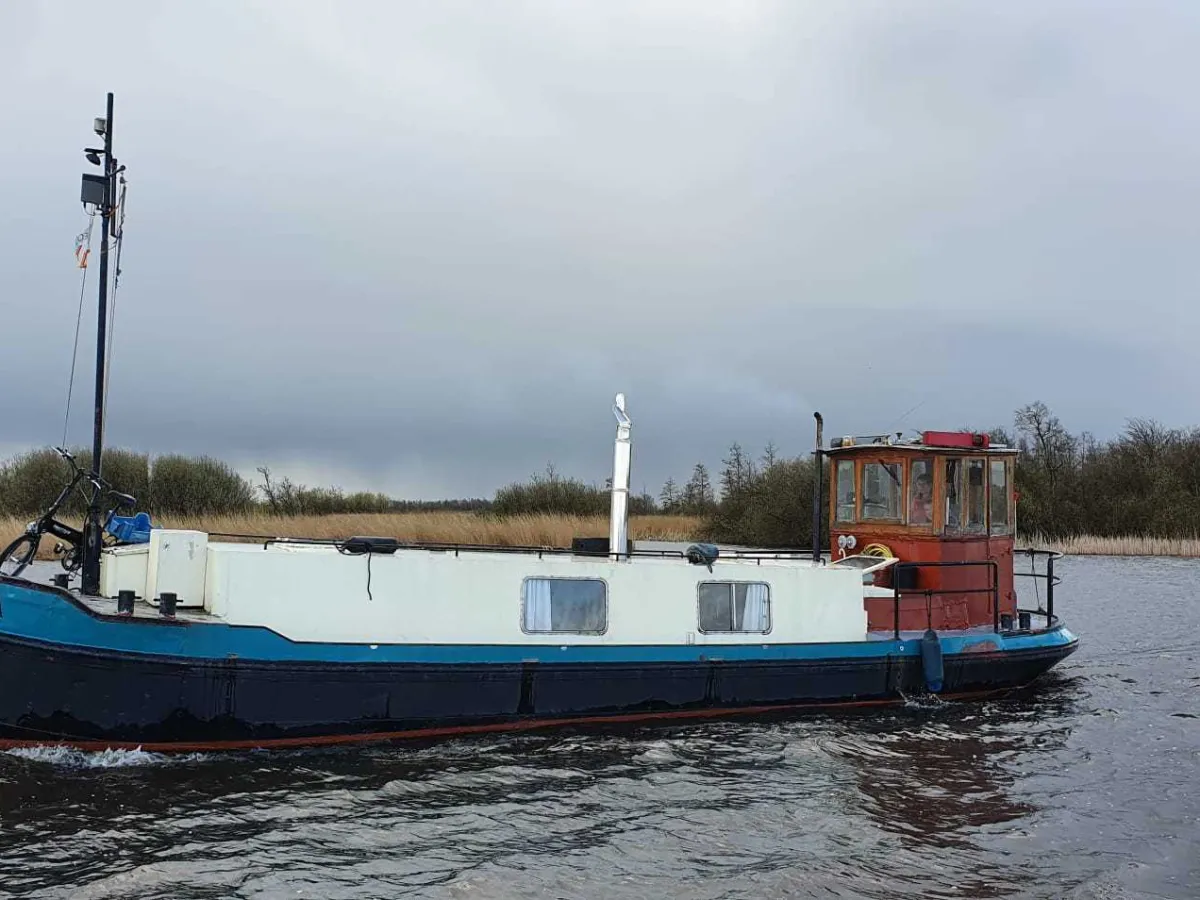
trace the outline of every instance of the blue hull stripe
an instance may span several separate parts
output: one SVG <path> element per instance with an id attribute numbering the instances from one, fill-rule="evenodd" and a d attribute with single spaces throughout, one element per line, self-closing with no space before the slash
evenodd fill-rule
<path id="1" fill-rule="evenodd" d="M 92 615 L 76 602 L 53 590 L 0 581 L 0 634 L 63 645 L 76 649 L 218 661 L 234 658 L 271 662 L 354 663 L 519 664 L 524 662 L 585 663 L 664 663 L 708 660 L 771 661 L 837 659 L 865 659 L 920 655 L 920 640 L 865 640 L 861 642 L 801 644 L 636 645 L 362 644 L 293 641 L 266 627 L 206 623 L 116 620 Z M 943 654 L 1016 651 L 1066 646 L 1078 640 L 1065 627 L 1029 634 L 941 633 Z"/>

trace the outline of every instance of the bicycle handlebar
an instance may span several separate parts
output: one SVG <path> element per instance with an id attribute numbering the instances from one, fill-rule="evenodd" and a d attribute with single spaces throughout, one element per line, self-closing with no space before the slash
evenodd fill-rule
<path id="1" fill-rule="evenodd" d="M 80 468 L 74 456 L 63 447 L 54 447 L 55 450 L 63 460 L 67 462 L 76 477 L 84 476 L 99 490 L 105 492 L 118 502 L 117 506 L 132 508 L 136 506 L 136 498 L 116 491 L 108 481 L 90 470 L 86 472 Z"/>
<path id="2" fill-rule="evenodd" d="M 117 501 L 117 508 L 134 508 L 138 502 L 133 496 L 114 491 L 108 492 L 112 498 Z"/>

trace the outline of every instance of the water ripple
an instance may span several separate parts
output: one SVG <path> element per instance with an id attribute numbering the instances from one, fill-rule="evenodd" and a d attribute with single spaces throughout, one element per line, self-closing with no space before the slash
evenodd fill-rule
<path id="1" fill-rule="evenodd" d="M 825 898 L 1195 897 L 1200 886 L 1200 717 L 1200 651 L 1180 638 L 1200 624 L 1192 589 L 1200 565 L 1149 561 L 1067 560 L 1058 603 L 1084 624 L 1084 648 L 1032 693 L 1002 701 L 963 705 L 916 699 L 895 710 L 811 715 L 784 722 L 723 722 L 615 732 L 564 732 L 352 749 L 174 756 L 130 751 L 91 754 L 57 748 L 0 753 L 0 898 L 377 898 L 386 897 Z"/>

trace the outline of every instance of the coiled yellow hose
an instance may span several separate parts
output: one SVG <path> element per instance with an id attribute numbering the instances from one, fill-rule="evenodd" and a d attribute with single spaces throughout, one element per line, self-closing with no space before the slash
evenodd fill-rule
<path id="1" fill-rule="evenodd" d="M 880 543 L 871 543 L 860 551 L 860 555 L 867 556 L 872 556 L 886 559 L 889 558 L 898 558 L 887 545 Z"/>

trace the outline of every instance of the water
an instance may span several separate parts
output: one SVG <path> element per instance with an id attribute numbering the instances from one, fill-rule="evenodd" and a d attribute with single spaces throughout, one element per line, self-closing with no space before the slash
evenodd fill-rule
<path id="1" fill-rule="evenodd" d="M 614 733 L 562 732 L 422 745 L 168 757 L 138 752 L 85 754 L 57 749 L 0 753 L 0 898 L 258 898 L 508 897 L 568 898 L 959 897 L 1200 898 L 1200 728 L 1199 563 L 1189 561 L 1080 559 L 1059 564 L 1066 579 L 1055 602 L 1083 635 L 1084 645 L 1031 696 L 983 704 L 916 703 L 894 711 L 812 715 L 791 722 L 725 722 Z"/>

